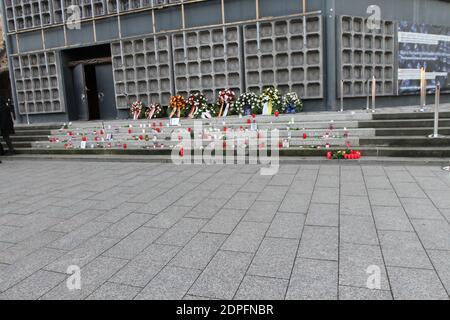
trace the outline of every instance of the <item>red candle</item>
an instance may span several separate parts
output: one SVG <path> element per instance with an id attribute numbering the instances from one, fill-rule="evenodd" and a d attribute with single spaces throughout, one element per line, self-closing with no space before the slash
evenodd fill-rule
<path id="1" fill-rule="evenodd" d="M 275 111 L 274 115 L 276 115 L 274 116 L 278 118 L 279 116 L 279 111 Z"/>
<path id="2" fill-rule="evenodd" d="M 252 118 L 255 119 L 256 118 L 256 114 L 252 114 Z"/>
<path id="3" fill-rule="evenodd" d="M 306 133 L 303 134 L 303 139 L 307 139 L 307 137 L 308 137 Z"/>
<path id="4" fill-rule="evenodd" d="M 127 144 L 123 144 L 123 148 L 126 149 L 127 149 Z"/>
<path id="5" fill-rule="evenodd" d="M 327 152 L 327 159 L 330 160 L 332 159 L 332 152 Z"/>

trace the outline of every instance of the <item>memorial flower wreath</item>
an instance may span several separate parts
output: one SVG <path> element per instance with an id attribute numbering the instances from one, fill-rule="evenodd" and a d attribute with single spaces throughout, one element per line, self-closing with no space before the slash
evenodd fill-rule
<path id="1" fill-rule="evenodd" d="M 172 118 L 177 112 L 177 117 L 180 118 L 181 114 L 181 110 L 185 108 L 186 106 L 186 101 L 184 97 L 180 95 L 176 95 L 178 96 L 172 96 L 169 103 L 169 107 L 173 110 L 172 111 L 169 117 Z"/>
<path id="2" fill-rule="evenodd" d="M 294 113 L 302 111 L 303 105 L 303 104 L 296 92 L 290 92 L 285 95 L 283 99 L 283 107 L 284 111 L 282 112 L 290 113 Z"/>
<path id="3" fill-rule="evenodd" d="M 261 104 L 262 108 L 259 113 L 261 113 L 265 115 L 270 115 L 277 111 L 281 113 L 284 113 L 284 109 L 279 91 L 275 88 L 271 87 L 264 90 L 260 97 L 261 101 L 260 106 Z"/>
<path id="4" fill-rule="evenodd" d="M 248 92 L 241 94 L 234 104 L 233 105 L 233 112 L 237 115 L 250 115 L 260 109 L 260 100 L 257 94 L 256 94 L 252 92 Z"/>
<path id="5" fill-rule="evenodd" d="M 219 93 L 218 102 L 217 100 L 216 106 L 219 111 L 217 116 L 222 117 L 220 116 L 226 117 L 230 112 L 234 102 L 235 98 L 235 93 L 234 91 L 230 89 L 225 89 L 227 90 L 221 90 Z"/>
<path id="6" fill-rule="evenodd" d="M 196 93 L 192 94 L 191 94 L 187 101 L 188 113 L 188 117 L 191 118 L 209 118 L 214 117 L 215 113 L 214 107 L 213 107 L 209 105 L 207 100 L 203 94 L 199 92 Z"/>
<path id="7" fill-rule="evenodd" d="M 141 116 L 142 113 L 144 109 L 143 103 L 139 100 L 137 100 L 131 105 L 130 112 L 133 118 L 133 120 L 138 120 Z"/>
<path id="8" fill-rule="evenodd" d="M 162 115 L 163 109 L 159 103 L 157 103 L 155 104 L 150 105 L 150 107 L 146 108 L 145 113 L 145 118 L 148 119 L 156 118 Z"/>

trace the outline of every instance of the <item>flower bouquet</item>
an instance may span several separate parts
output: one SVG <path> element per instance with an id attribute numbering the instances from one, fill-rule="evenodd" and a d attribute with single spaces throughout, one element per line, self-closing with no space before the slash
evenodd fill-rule
<path id="1" fill-rule="evenodd" d="M 136 100 L 132 105 L 130 109 L 130 112 L 133 118 L 133 120 L 138 120 L 141 116 L 141 114 L 144 109 L 143 103 L 139 100 Z"/>
<path id="2" fill-rule="evenodd" d="M 162 108 L 160 104 L 157 103 L 155 104 L 150 105 L 150 107 L 146 108 L 145 113 L 145 118 L 148 119 L 152 119 L 154 116 L 156 119 L 157 115 L 162 113 Z"/>
<path id="3" fill-rule="evenodd" d="M 268 88 L 264 90 L 260 97 L 261 101 L 262 109 L 262 114 L 265 115 L 272 115 L 274 111 L 278 111 L 282 113 L 283 113 L 283 105 L 282 103 L 280 94 L 278 90 L 272 87 L 273 88 Z"/>
<path id="4" fill-rule="evenodd" d="M 219 98 L 217 104 L 220 109 L 218 116 L 221 117 L 221 116 L 225 117 L 229 114 L 230 108 L 235 99 L 235 92 L 230 89 L 226 89 L 228 90 L 223 90 L 219 92 Z"/>
<path id="5" fill-rule="evenodd" d="M 283 108 L 285 113 L 296 113 L 301 111 L 303 107 L 303 103 L 295 92 L 290 92 L 285 95 L 283 99 Z"/>
<path id="6" fill-rule="evenodd" d="M 205 117 L 209 111 L 209 108 L 207 100 L 203 94 L 199 92 L 192 94 L 188 97 L 187 106 L 188 111 L 187 113 L 189 118 L 199 117 L 203 117 L 205 112 Z M 211 114 L 210 117 L 212 116 Z"/>
<path id="7" fill-rule="evenodd" d="M 327 152 L 327 158 L 328 160 L 337 159 L 341 159 L 356 160 L 361 158 L 361 153 L 360 151 L 350 150 L 346 149 L 348 150 L 339 150 L 335 152 L 330 152 L 332 151 Z"/>
<path id="8" fill-rule="evenodd" d="M 249 116 L 253 114 L 251 113 L 256 113 L 260 108 L 260 100 L 256 93 L 251 92 L 242 93 L 233 105 L 234 113 L 238 115 L 242 115 Z"/>
<path id="9" fill-rule="evenodd" d="M 176 95 L 178 96 L 172 96 L 169 103 L 169 107 L 173 109 L 172 110 L 169 116 L 169 118 L 171 118 L 175 115 L 175 111 L 177 114 L 177 118 L 180 118 L 181 114 L 181 110 L 185 108 L 186 106 L 186 101 L 184 97 L 180 95 Z"/>

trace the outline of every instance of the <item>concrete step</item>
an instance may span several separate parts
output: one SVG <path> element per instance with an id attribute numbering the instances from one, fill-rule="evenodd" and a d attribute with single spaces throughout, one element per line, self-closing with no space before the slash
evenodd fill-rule
<path id="1" fill-rule="evenodd" d="M 345 165 L 353 165 L 357 163 L 361 165 L 377 165 L 381 164 L 394 166 L 397 165 L 402 166 L 406 165 L 411 166 L 446 166 L 450 165 L 450 158 L 420 158 L 400 157 L 364 156 L 360 159 L 356 160 L 328 160 L 323 156 L 313 156 L 309 157 L 279 157 L 280 164 L 319 164 L 323 163 Z M 98 162 L 113 162 L 136 163 L 172 163 L 170 156 L 123 155 L 72 155 L 40 154 L 19 154 L 14 156 L 0 157 L 2 161 L 15 161 L 19 160 L 28 161 L 75 161 Z"/>
<path id="2" fill-rule="evenodd" d="M 56 124 L 35 124 L 29 125 L 23 124 L 15 125 L 15 129 L 18 131 L 24 131 L 49 130 L 58 129 L 62 127 L 63 126 L 62 122 L 61 124 L 58 124 L 54 123 Z"/>
<path id="3" fill-rule="evenodd" d="M 11 136 L 11 140 L 14 142 L 27 142 L 44 141 L 48 141 L 48 137 L 47 135 L 37 136 L 33 136 L 17 135 L 17 134 Z"/>
<path id="4" fill-rule="evenodd" d="M 450 147 L 450 137 L 447 137 L 432 139 L 422 136 L 410 136 L 404 137 L 386 136 L 384 137 L 366 137 L 359 139 L 359 143 L 363 146 L 379 146 L 402 147 L 431 147 L 435 146 L 440 147 Z"/>
<path id="5" fill-rule="evenodd" d="M 32 142 L 13 142 L 14 149 L 15 148 L 31 148 L 33 144 Z M 1 143 L 3 146 L 4 147 L 7 145 L 2 141 Z"/>
<path id="6" fill-rule="evenodd" d="M 46 136 L 51 135 L 53 129 L 27 130 L 15 129 L 15 136 Z"/>
<path id="7" fill-rule="evenodd" d="M 431 127 L 427 128 L 390 128 L 374 129 L 375 133 L 375 136 L 421 136 L 425 137 L 433 133 L 434 129 Z M 444 128 L 439 128 L 439 133 L 446 136 L 450 136 L 450 127 L 442 127 Z"/>
<path id="8" fill-rule="evenodd" d="M 380 114 L 374 113 L 373 116 L 373 120 L 396 120 L 417 119 L 434 119 L 434 112 L 414 112 L 410 113 L 384 113 Z M 440 118 L 450 118 L 450 112 L 446 111 L 447 112 L 440 112 L 439 115 Z"/>
<path id="9" fill-rule="evenodd" d="M 366 121 L 359 121 L 359 128 L 377 128 L 375 129 L 382 128 L 412 128 L 429 127 L 433 127 L 435 121 L 431 120 L 415 119 L 409 120 L 388 120 Z M 450 127 L 450 119 L 441 119 L 439 122 L 439 127 Z"/>
<path id="10" fill-rule="evenodd" d="M 89 149 L 82 150 L 78 149 L 44 149 L 18 148 L 17 152 L 21 154 L 68 155 L 128 155 L 157 156 L 165 155 L 170 157 L 172 150 L 166 148 L 162 149 Z M 450 147 L 379 147 L 373 146 L 371 147 L 355 147 L 354 149 L 362 152 L 363 156 L 404 157 L 421 157 L 432 158 L 436 157 L 441 158 L 446 157 L 450 157 Z M 279 157 L 300 157 L 325 156 L 328 151 L 336 151 L 343 148 L 319 148 L 291 148 L 287 149 L 279 149 Z M 270 154 L 270 150 L 267 150 L 268 154 Z"/>

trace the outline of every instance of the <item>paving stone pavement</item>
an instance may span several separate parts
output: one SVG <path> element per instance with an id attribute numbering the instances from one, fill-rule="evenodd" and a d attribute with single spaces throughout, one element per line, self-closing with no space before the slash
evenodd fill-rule
<path id="1" fill-rule="evenodd" d="M 340 299 L 450 299 L 450 174 L 437 167 L 421 166 L 341 165 L 332 164 L 282 165 L 276 176 L 260 176 L 259 166 L 241 165 L 207 166 L 176 166 L 171 164 L 13 161 L 5 161 L 0 168 L 0 299 Z M 67 286 L 67 268 L 74 265 L 81 269 L 81 290 L 69 290 Z M 368 284 L 379 271 L 379 288 L 369 289 Z"/>

